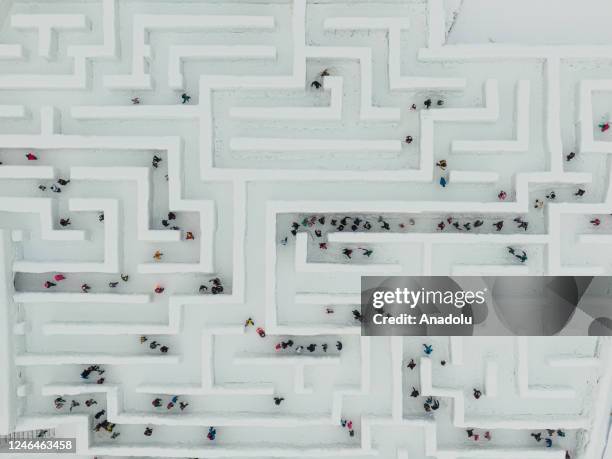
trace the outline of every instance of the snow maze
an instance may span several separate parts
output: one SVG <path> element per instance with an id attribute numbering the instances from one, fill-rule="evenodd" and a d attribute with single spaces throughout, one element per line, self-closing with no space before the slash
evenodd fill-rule
<path id="1" fill-rule="evenodd" d="M 0 6 L 0 434 L 35 430 L 41 436 L 76 437 L 79 457 L 342 457 L 548 459 L 602 459 L 612 403 L 612 343 L 609 337 L 501 338 L 363 338 L 351 311 L 359 308 L 360 275 L 610 275 L 612 271 L 612 189 L 610 185 L 612 134 L 599 128 L 612 104 L 612 45 L 560 45 L 446 44 L 454 10 L 442 1 L 333 1 L 205 2 L 102 0 L 84 2 L 3 0 Z M 508 245 L 529 256 L 523 261 L 509 253 Z M 423 354 L 423 343 L 434 345 L 432 355 Z"/>

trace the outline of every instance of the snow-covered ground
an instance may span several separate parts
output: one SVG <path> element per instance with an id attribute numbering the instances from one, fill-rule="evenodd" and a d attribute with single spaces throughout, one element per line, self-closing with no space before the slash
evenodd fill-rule
<path id="1" fill-rule="evenodd" d="M 55 436 L 78 437 L 78 457 L 297 457 L 500 458 L 601 459 L 612 406 L 612 344 L 609 337 L 501 338 L 363 337 L 351 311 L 358 307 L 361 274 L 452 275 L 599 275 L 612 273 L 612 222 L 608 154 L 612 152 L 612 135 L 597 128 L 612 109 L 611 8 L 606 2 L 501 2 L 472 0 L 370 1 L 37 1 L 0 1 L 0 431 L 54 429 Z M 81 379 L 80 372 L 97 363 L 106 373 Z M 426 414 L 423 405 L 429 396 L 439 401 L 440 409 Z M 507 252 L 510 245 L 529 254 L 524 263 Z M 95 428 L 104 418 L 117 425 L 110 431 Z M 214 277 L 224 286 L 222 294 L 211 294 Z M 434 344 L 432 356 L 423 355 L 423 343 Z M 210 425 L 218 429 L 215 440 L 205 438 Z M 292 340 L 294 344 L 278 351 L 275 344 Z M 352 420 L 354 436 L 340 422 Z M 58 408 L 53 403 L 60 396 L 67 402 Z"/>

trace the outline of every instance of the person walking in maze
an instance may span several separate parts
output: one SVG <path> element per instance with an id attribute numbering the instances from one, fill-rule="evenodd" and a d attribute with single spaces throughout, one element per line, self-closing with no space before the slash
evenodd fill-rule
<path id="1" fill-rule="evenodd" d="M 411 397 L 415 398 L 419 396 L 419 392 L 413 385 L 412 387 L 412 391 L 410 395 L 411 395 Z"/>
<path id="2" fill-rule="evenodd" d="M 44 284 L 44 288 L 49 289 L 57 285 L 58 284 L 48 281 L 47 280 Z"/>
<path id="3" fill-rule="evenodd" d="M 282 397 L 274 397 L 274 401 L 275 405 L 279 406 L 282 402 L 282 401 L 286 400 Z"/>
<path id="4" fill-rule="evenodd" d="M 150 437 L 152 436 L 153 430 L 151 427 L 146 427 L 144 431 L 144 435 Z"/>
<path id="5" fill-rule="evenodd" d="M 548 438 L 545 439 L 546 446 L 547 448 L 551 448 L 552 446 L 552 439 Z"/>
<path id="6" fill-rule="evenodd" d="M 411 359 L 409 363 L 408 362 L 407 367 L 411 370 L 413 370 L 417 365 L 414 360 L 415 359 Z"/>
<path id="7" fill-rule="evenodd" d="M 61 410 L 66 402 L 66 400 L 61 397 L 57 397 L 54 401 L 55 408 L 59 410 L 60 408 Z"/>
<path id="8" fill-rule="evenodd" d="M 162 405 L 162 399 L 160 398 L 156 398 L 152 401 L 152 405 L 157 408 L 161 407 Z"/>
<path id="9" fill-rule="evenodd" d="M 526 252 L 524 251 L 522 251 L 522 255 L 520 255 L 514 254 L 515 257 L 519 259 L 521 263 L 525 263 L 526 262 L 528 258 Z"/>
<path id="10" fill-rule="evenodd" d="M 191 98 L 190 96 L 185 93 L 181 94 L 182 104 L 185 104 L 189 102 Z"/>
<path id="11" fill-rule="evenodd" d="M 427 355 L 431 355 L 433 351 L 433 349 L 432 345 L 424 344 L 423 345 L 424 349 L 424 353 Z"/>

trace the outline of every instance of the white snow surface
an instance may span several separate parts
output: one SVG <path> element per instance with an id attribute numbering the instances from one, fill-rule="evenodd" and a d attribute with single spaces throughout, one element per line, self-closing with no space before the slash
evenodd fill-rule
<path id="1" fill-rule="evenodd" d="M 403 1 L 148 1 L 114 0 L 74 1 L 0 1 L 0 421 L 0 433 L 49 430 L 57 437 L 77 437 L 78 457 L 340 457 L 552 459 L 601 459 L 604 453 L 612 401 L 612 344 L 609 337 L 363 337 L 351 311 L 359 308 L 360 275 L 609 275 L 612 271 L 611 133 L 597 127 L 608 118 L 612 102 L 610 2 L 437 0 Z M 91 364 L 105 370 L 103 385 L 78 375 Z M 441 402 L 439 410 L 427 414 L 422 406 L 429 396 Z M 530 255 L 524 264 L 507 252 L 509 244 Z M 116 439 L 95 425 L 103 419 L 115 424 Z M 50 189 L 60 179 L 71 180 L 57 194 Z M 296 346 L 316 344 L 314 352 L 295 353 Z M 213 278 L 219 278 L 224 292 L 212 295 Z M 173 395 L 189 406 L 166 408 Z M 153 340 L 169 348 L 166 354 L 149 347 Z M 350 217 L 342 231 L 330 221 Z M 290 339 L 294 346 L 276 351 L 276 344 Z M 433 344 L 433 355 L 423 355 L 423 343 Z M 210 426 L 217 428 L 216 440 L 205 438 Z M 528 222 L 527 230 L 518 227 L 515 217 Z M 354 437 L 341 421 L 352 420 Z M 53 401 L 60 396 L 67 402 L 58 409 Z"/>

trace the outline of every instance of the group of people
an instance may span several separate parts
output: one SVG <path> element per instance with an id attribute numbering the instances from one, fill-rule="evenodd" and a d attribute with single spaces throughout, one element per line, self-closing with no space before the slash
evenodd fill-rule
<path id="1" fill-rule="evenodd" d="M 115 439 L 120 436 L 120 432 L 118 432 L 114 431 L 116 424 L 112 423 L 111 423 L 106 419 L 99 422 L 95 425 L 93 431 L 98 432 L 103 429 L 105 431 L 111 434 L 110 437 L 111 439 Z"/>
<path id="2" fill-rule="evenodd" d="M 440 402 L 436 399 L 430 396 L 426 400 L 424 404 L 424 411 L 427 413 L 438 410 L 440 406 Z"/>
<path id="3" fill-rule="evenodd" d="M 51 191 L 55 193 L 61 193 L 62 191 L 62 186 L 65 186 L 69 184 L 71 180 L 62 179 L 64 178 L 59 178 L 55 183 L 48 187 L 46 186 L 48 185 L 40 184 L 38 185 L 38 189 L 41 191 L 45 191 L 48 189 L 47 188 Z"/>
<path id="4" fill-rule="evenodd" d="M 153 350 L 155 350 L 159 348 L 159 351 L 164 354 L 168 353 L 169 349 L 169 347 L 160 343 L 159 343 L 155 340 L 149 342 L 149 348 Z M 149 338 L 146 336 L 141 336 L 140 339 L 140 343 L 143 344 L 149 341 Z"/>
<path id="5" fill-rule="evenodd" d="M 215 277 L 215 278 L 209 280 L 209 284 L 213 284 L 210 288 L 210 292 L 214 295 L 223 293 L 224 289 L 222 282 L 219 277 Z M 199 286 L 199 292 L 200 294 L 204 294 L 209 292 L 209 287 L 204 284 L 203 284 Z"/>
<path id="6" fill-rule="evenodd" d="M 293 349 L 296 354 L 302 354 L 306 350 L 311 353 L 315 352 L 319 344 L 311 343 L 306 346 L 302 345 L 297 345 L 294 349 L 294 342 L 291 338 L 286 341 L 282 341 L 275 344 L 274 348 L 276 353 L 288 349 Z M 249 327 L 255 327 L 255 323 L 251 316 L 245 320 L 244 325 L 245 329 Z M 264 329 L 261 327 L 257 327 L 256 332 L 261 338 L 265 338 L 267 336 Z M 335 345 L 336 349 L 341 352 L 343 346 L 342 342 L 338 340 Z M 326 353 L 329 347 L 328 343 L 320 344 L 322 350 Z"/>
<path id="7" fill-rule="evenodd" d="M 103 370 L 99 365 L 91 365 L 82 371 L 80 374 L 81 379 L 89 380 L 90 375 L 93 373 L 97 373 L 99 377 L 96 381 L 96 384 L 103 384 L 105 380 L 106 379 L 102 376 L 105 372 L 104 368 Z"/>
<path id="8" fill-rule="evenodd" d="M 53 276 L 53 280 L 46 280 L 43 284 L 44 289 L 50 289 L 57 286 L 57 283 L 66 280 L 67 278 L 64 274 L 58 273 Z M 87 283 L 83 283 L 80 287 L 81 293 L 87 293 L 91 290 L 91 286 Z M 110 281 L 108 284 L 109 288 L 115 288 L 119 285 L 119 281 Z M 127 282 L 129 279 L 129 275 L 125 274 L 121 274 L 120 277 L 123 282 Z"/>
<path id="9" fill-rule="evenodd" d="M 57 397 L 54 401 L 55 409 L 59 410 L 63 409 L 67 401 L 61 397 Z M 86 407 L 89 408 L 94 405 L 97 405 L 97 401 L 93 398 L 89 398 L 83 402 Z M 69 411 L 72 412 L 74 408 L 81 406 L 81 402 L 75 399 L 72 399 L 70 404 Z"/>
<path id="10" fill-rule="evenodd" d="M 204 284 L 201 284 L 198 289 L 200 294 L 205 294 L 209 292 L 214 295 L 223 293 L 224 289 L 222 282 L 218 276 L 209 280 L 210 287 Z M 44 289 L 51 289 L 57 286 L 59 281 L 60 282 L 68 278 L 63 274 L 59 273 L 53 276 L 52 280 L 46 280 L 43 284 Z M 159 284 L 155 284 L 153 291 L 157 294 L 162 294 L 166 288 Z M 83 283 L 80 288 L 82 293 L 89 293 L 92 287 L 87 283 Z M 108 283 L 108 288 L 115 288 L 119 285 L 119 281 L 113 280 Z M 122 282 L 128 282 L 130 275 L 121 273 L 120 277 Z M 164 254 L 160 254 L 160 256 Z"/>
<path id="11" fill-rule="evenodd" d="M 529 434 L 539 443 L 544 440 L 546 447 L 550 448 L 553 444 L 553 439 L 556 435 L 556 437 L 565 437 L 566 433 L 560 429 L 546 429 L 546 437 L 543 437 L 543 432 L 537 432 Z M 566 451 L 566 457 L 570 454 Z"/>
<path id="12" fill-rule="evenodd" d="M 348 429 L 349 435 L 349 436 L 354 437 L 355 433 L 353 426 L 353 422 L 351 420 L 341 419 L 341 426 L 344 428 Z"/>
<path id="13" fill-rule="evenodd" d="M 468 439 L 469 438 L 475 441 L 479 441 L 481 437 L 489 441 L 491 440 L 492 436 L 490 431 L 485 431 L 484 434 L 476 433 L 475 434 L 475 429 L 471 428 L 466 430 Z"/>
<path id="14" fill-rule="evenodd" d="M 176 214 L 173 212 L 169 212 L 167 216 L 167 218 L 161 220 L 162 226 L 163 226 L 172 230 L 180 230 L 179 226 L 174 225 L 170 225 L 172 221 L 176 220 Z"/>
<path id="15" fill-rule="evenodd" d="M 440 401 L 430 396 L 425 400 L 423 407 L 426 413 L 430 413 L 436 411 L 440 408 Z M 426 356 L 432 355 L 433 351 L 433 344 L 422 343 L 423 351 Z M 412 357 L 406 365 L 411 371 L 417 367 L 417 363 L 415 361 Z M 410 394 L 411 397 L 416 398 L 421 395 L 418 389 L 414 386 L 412 386 L 412 390 Z M 446 361 L 442 359 L 440 363 L 442 366 L 446 366 Z"/>
<path id="16" fill-rule="evenodd" d="M 297 345 L 293 351 L 297 354 L 302 354 L 306 350 L 310 353 L 314 353 L 319 345 L 311 342 L 308 346 L 301 345 Z M 290 340 L 280 342 L 276 344 L 274 348 L 276 352 L 279 352 L 288 349 L 293 349 L 294 343 L 293 339 L 288 339 Z M 320 345 L 323 352 L 327 353 L 329 347 L 327 343 L 324 343 Z M 338 351 L 342 350 L 343 346 L 341 341 L 337 341 L 335 346 Z"/>
<path id="17" fill-rule="evenodd" d="M 177 405 L 182 412 L 189 406 L 188 402 L 179 401 L 179 395 L 173 395 L 165 406 L 167 410 L 173 410 Z M 151 401 L 153 407 L 159 408 L 164 406 L 164 402 L 162 398 L 157 397 Z"/>
<path id="18" fill-rule="evenodd" d="M 354 250 L 349 248 L 344 248 L 341 253 L 349 259 L 351 259 L 353 254 Z M 358 249 L 362 251 L 362 256 L 368 257 L 368 258 L 373 254 L 373 250 L 359 247 Z"/>

